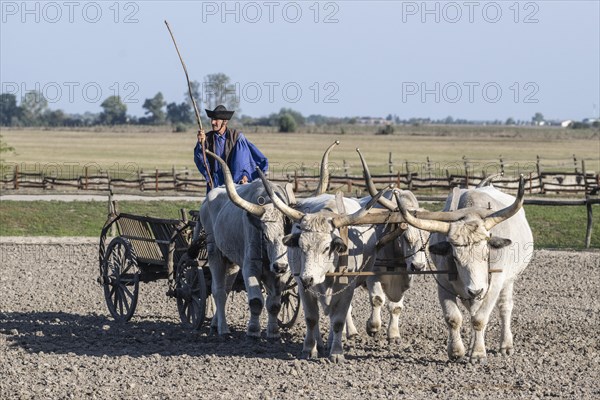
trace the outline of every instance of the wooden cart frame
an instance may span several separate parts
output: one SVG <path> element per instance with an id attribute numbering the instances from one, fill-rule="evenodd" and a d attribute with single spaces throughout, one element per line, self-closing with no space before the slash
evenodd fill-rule
<path id="1" fill-rule="evenodd" d="M 206 319 L 207 299 L 211 292 L 210 286 L 211 278 L 208 262 L 205 233 L 201 232 L 191 252 L 192 237 L 198 216 L 197 212 L 191 212 L 192 220 L 188 220 L 186 210 L 181 210 L 182 219 L 164 219 L 117 212 L 116 202 L 112 202 L 112 210 L 101 232 L 99 247 L 99 276 L 97 280 L 103 287 L 106 303 L 110 313 L 117 322 L 128 322 L 134 315 L 138 300 L 139 283 L 166 279 L 168 284 L 167 296 L 176 299 L 181 322 L 187 328 L 200 329 Z M 300 304 L 295 280 L 291 276 L 281 296 L 282 307 L 278 321 L 281 328 L 289 328 L 294 324 L 298 316 Z M 240 292 L 245 289 L 241 271 L 232 290 Z M 115 231 L 115 237 L 108 243 L 110 231 Z"/>

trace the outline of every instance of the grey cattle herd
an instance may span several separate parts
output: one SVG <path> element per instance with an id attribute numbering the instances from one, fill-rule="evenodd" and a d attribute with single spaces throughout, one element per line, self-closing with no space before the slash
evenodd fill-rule
<path id="1" fill-rule="evenodd" d="M 396 342 L 400 339 L 399 317 L 406 291 L 412 286 L 412 274 L 437 269 L 438 298 L 448 330 L 447 353 L 450 360 L 460 360 L 466 355 L 472 363 L 486 360 L 485 330 L 493 309 L 498 306 L 501 330 L 500 352 L 508 356 L 514 352 L 511 324 L 514 282 L 527 265 L 533 252 L 533 237 L 523 209 L 524 186 L 522 178 L 516 197 L 501 192 L 488 182 L 471 189 L 455 189 L 449 194 L 443 211 L 429 212 L 420 208 L 414 193 L 389 187 L 377 193 L 366 162 L 360 153 L 369 196 L 358 198 L 327 194 L 329 152 L 340 142 L 335 142 L 326 150 L 321 163 L 320 181 L 316 192 L 310 197 L 297 200 L 290 188 L 273 184 L 259 171 L 261 179 L 245 185 L 235 185 L 225 163 L 210 152 L 222 165 L 226 184 L 211 191 L 200 209 L 201 223 L 206 232 L 209 267 L 213 278 L 211 283 L 216 309 L 210 328 L 220 336 L 229 332 L 225 312 L 227 295 L 240 267 L 246 286 L 250 316 L 247 328 L 247 336 L 261 336 L 259 317 L 265 306 L 268 313 L 267 338 L 279 338 L 277 317 L 281 307 L 281 291 L 291 274 L 297 282 L 305 319 L 306 331 L 301 358 L 316 358 L 325 351 L 332 362 L 344 361 L 342 341 L 358 333 L 352 319 L 352 297 L 357 286 L 368 288 L 372 311 L 367 323 L 367 333 L 376 334 L 382 327 L 380 312 L 387 300 L 390 317 L 387 330 L 388 341 Z M 459 303 L 468 309 L 472 331 L 469 350 L 465 349 L 461 336 L 462 314 Z M 329 318 L 328 343 L 323 343 L 319 321 L 320 310 Z M 266 288 L 266 303 L 260 288 Z"/>

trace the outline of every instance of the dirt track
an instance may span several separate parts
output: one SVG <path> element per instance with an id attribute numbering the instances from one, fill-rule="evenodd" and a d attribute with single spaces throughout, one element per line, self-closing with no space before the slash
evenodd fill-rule
<path id="1" fill-rule="evenodd" d="M 0 398 L 209 398 L 213 399 L 294 398 L 436 398 L 501 399 L 553 397 L 558 398 L 597 399 L 600 395 L 600 253 L 537 251 L 529 267 L 516 285 L 513 331 L 515 338 L 515 355 L 507 359 L 498 353 L 499 327 L 495 313 L 487 331 L 488 364 L 448 363 L 445 351 L 446 332 L 437 301 L 435 282 L 429 277 L 418 277 L 408 295 L 405 312 L 401 316 L 402 343 L 389 348 L 385 337 L 371 338 L 363 331 L 368 312 L 366 291 L 360 289 L 355 293 L 354 315 L 361 336 L 347 348 L 345 364 L 330 364 L 325 358 L 315 361 L 297 361 L 302 345 L 304 323 L 302 319 L 276 343 L 246 339 L 244 333 L 247 310 L 244 293 L 237 294 L 227 309 L 233 337 L 224 339 L 208 335 L 207 328 L 198 333 L 182 330 L 178 321 L 175 301 L 165 297 L 166 281 L 141 285 L 137 314 L 129 324 L 120 327 L 109 318 L 101 288 L 95 281 L 97 274 L 97 248 L 95 241 L 65 240 L 52 244 L 53 239 L 31 240 L 27 243 L 7 243 L 5 237 L 0 243 Z"/>

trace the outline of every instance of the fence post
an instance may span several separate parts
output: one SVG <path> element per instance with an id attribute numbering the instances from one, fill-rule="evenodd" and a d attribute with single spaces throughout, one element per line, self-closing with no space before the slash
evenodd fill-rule
<path id="1" fill-rule="evenodd" d="M 503 174 L 505 173 L 504 166 L 504 161 L 502 157 L 502 155 L 500 155 L 499 158 L 501 170 L 502 175 Z"/>
<path id="2" fill-rule="evenodd" d="M 172 167 L 173 179 L 174 191 L 177 191 L 177 187 L 176 170 L 174 164 Z"/>
<path id="3" fill-rule="evenodd" d="M 532 172 L 530 172 L 529 175 L 529 193 L 531 196 L 532 192 Z"/>
<path id="4" fill-rule="evenodd" d="M 538 177 L 540 189 L 540 194 L 545 194 L 543 182 L 541 166 L 540 159 L 539 155 L 536 155 L 536 169 Z"/>
<path id="5" fill-rule="evenodd" d="M 344 173 L 347 178 L 349 176 L 348 172 L 349 166 L 346 160 L 344 158 L 343 163 Z"/>
<path id="6" fill-rule="evenodd" d="M 85 166 L 84 170 L 85 172 L 85 180 L 84 189 L 87 190 L 88 190 L 88 166 Z M 110 183 L 109 186 L 110 188 Z"/>
<path id="7" fill-rule="evenodd" d="M 393 172 L 393 167 L 392 152 L 389 152 L 388 165 L 388 170 L 391 175 Z"/>
<path id="8" fill-rule="evenodd" d="M 298 172 L 296 168 L 294 171 L 294 192 L 297 193 L 298 193 Z"/>
<path id="9" fill-rule="evenodd" d="M 155 167 L 155 192 L 158 192 L 158 169 L 159 168 Z"/>
<path id="10" fill-rule="evenodd" d="M 587 225 L 585 242 L 585 246 L 586 248 L 590 248 L 591 244 L 591 238 L 593 225 L 593 221 L 592 204 L 589 199 L 586 198 L 587 218 Z"/>
<path id="11" fill-rule="evenodd" d="M 577 159 L 575 154 L 573 154 L 573 158 L 575 173 L 576 175 L 578 172 L 578 166 Z"/>
<path id="12" fill-rule="evenodd" d="M 143 169 L 139 168 L 141 169 L 138 169 L 138 181 L 140 185 L 140 190 L 143 192 L 145 188 L 144 187 L 144 181 L 142 176 L 143 174 Z"/>
<path id="13" fill-rule="evenodd" d="M 14 175 L 13 186 L 16 191 L 19 187 L 18 174 L 19 176 L 19 168 L 17 163 L 15 166 L 14 173 Z"/>
<path id="14" fill-rule="evenodd" d="M 589 195 L 588 194 L 588 183 L 586 177 L 586 173 L 585 160 L 582 160 L 582 170 L 584 186 L 585 196 Z"/>

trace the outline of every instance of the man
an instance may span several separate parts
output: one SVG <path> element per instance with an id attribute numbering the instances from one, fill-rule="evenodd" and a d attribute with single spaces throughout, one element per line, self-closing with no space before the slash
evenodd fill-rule
<path id="1" fill-rule="evenodd" d="M 243 133 L 228 128 L 228 123 L 235 111 L 228 111 L 225 106 L 219 105 L 213 110 L 205 110 L 211 121 L 212 130 L 206 134 L 203 129 L 198 132 L 198 141 L 194 150 L 194 160 L 198 169 L 207 181 L 207 194 L 211 188 L 209 182 L 212 178 L 213 188 L 224 184 L 223 172 L 219 163 L 208 155 L 205 161 L 202 151 L 202 143 L 204 142 L 206 148 L 219 156 L 226 161 L 231 171 L 234 182 L 241 184 L 250 182 L 258 177 L 256 166 L 260 167 L 264 173 L 268 168 L 268 160 L 256 146 L 247 140 Z M 207 164 L 210 174 L 205 168 Z"/>

